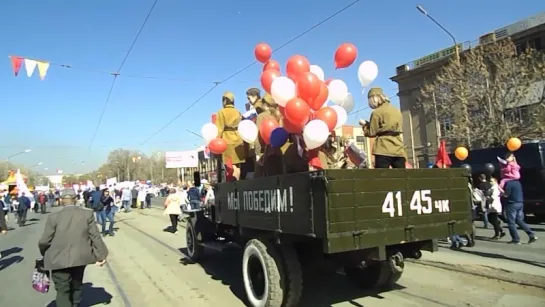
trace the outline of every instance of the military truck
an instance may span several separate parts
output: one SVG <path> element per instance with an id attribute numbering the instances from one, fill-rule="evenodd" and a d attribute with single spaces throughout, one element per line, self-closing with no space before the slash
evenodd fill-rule
<path id="1" fill-rule="evenodd" d="M 344 269 L 346 276 L 363 287 L 379 290 L 390 288 L 398 281 L 404 270 L 404 260 L 408 258 L 421 258 L 421 251 L 434 252 L 438 250 L 437 240 L 454 234 L 469 235 L 472 231 L 468 171 L 464 169 L 335 169 L 282 175 L 230 182 L 219 182 L 215 188 L 216 203 L 209 210 L 196 212 L 188 220 L 186 228 L 187 254 L 193 260 L 199 262 L 207 245 L 217 249 L 218 244 L 235 243 L 243 247 L 242 262 L 242 279 L 249 304 L 254 307 L 287 307 L 298 306 L 303 287 L 303 270 L 308 266 L 337 270 Z"/>

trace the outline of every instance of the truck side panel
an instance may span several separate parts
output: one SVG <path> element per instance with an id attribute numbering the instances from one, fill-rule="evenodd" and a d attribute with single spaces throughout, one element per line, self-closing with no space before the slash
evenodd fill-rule
<path id="1" fill-rule="evenodd" d="M 310 197 L 313 192 L 313 181 L 308 172 L 278 176 L 264 177 L 247 180 L 219 184 L 216 198 L 217 206 L 216 222 L 252 229 L 278 232 L 282 233 L 325 238 L 326 233 L 324 220 L 325 212 L 325 197 L 323 186 L 320 193 L 316 191 L 316 197 Z"/>
<path id="2" fill-rule="evenodd" d="M 470 193 L 467 184 L 468 180 L 463 170 L 457 169 L 414 169 L 406 170 L 383 169 L 361 171 L 353 170 L 327 170 L 328 210 L 328 241 L 325 250 L 331 253 L 380 246 L 433 239 L 447 236 L 454 233 L 463 234 L 471 231 Z"/>

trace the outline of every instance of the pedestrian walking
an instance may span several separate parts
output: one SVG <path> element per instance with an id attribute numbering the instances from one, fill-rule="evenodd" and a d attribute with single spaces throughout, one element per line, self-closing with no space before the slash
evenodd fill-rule
<path id="1" fill-rule="evenodd" d="M 126 213 L 131 211 L 131 207 L 132 195 L 131 190 L 127 187 L 126 187 L 122 189 L 121 197 L 122 205 L 124 209 L 125 214 Z"/>
<path id="2" fill-rule="evenodd" d="M 509 243 L 512 244 L 520 244 L 520 238 L 517 231 L 517 225 L 525 231 L 529 238 L 528 245 L 538 240 L 534 233 L 524 221 L 524 216 L 523 193 L 522 186 L 519 180 L 510 180 L 505 183 L 503 196 L 505 197 L 506 201 L 506 208 L 505 208 L 509 232 L 512 239 Z"/>
<path id="3" fill-rule="evenodd" d="M 83 289 L 83 279 L 86 266 L 95 263 L 99 266 L 104 265 L 108 254 L 108 250 L 102 239 L 96 226 L 93 211 L 76 205 L 76 192 L 71 189 L 67 189 L 62 192 L 61 203 L 63 207 L 60 211 L 52 213 L 48 216 L 42 236 L 38 244 L 40 252 L 44 259 L 44 269 L 52 272 L 51 277 L 55 285 L 56 292 L 56 307 L 80 307 Z"/>
<path id="4" fill-rule="evenodd" d="M 178 234 L 177 228 L 179 216 L 183 213 L 180 206 L 180 197 L 178 193 L 177 195 L 176 189 L 172 188 L 169 192 L 169 196 L 166 199 L 164 203 L 165 210 L 164 214 L 169 216 L 171 224 L 171 233 Z"/>
<path id="5" fill-rule="evenodd" d="M 28 212 L 31 208 L 31 203 L 30 199 L 26 196 L 24 192 L 23 191 L 21 195 L 18 199 L 18 206 L 17 213 L 18 219 L 17 217 L 19 227 L 23 227 L 25 225 Z"/>
<path id="6" fill-rule="evenodd" d="M 97 208 L 97 214 L 99 214 L 101 222 L 102 235 L 105 236 L 107 235 L 114 236 L 114 219 L 117 208 L 115 205 L 113 197 L 110 195 L 110 191 L 107 189 L 105 189 L 101 198 L 101 208 Z M 109 222 L 109 226 L 107 231 L 106 223 Z"/>

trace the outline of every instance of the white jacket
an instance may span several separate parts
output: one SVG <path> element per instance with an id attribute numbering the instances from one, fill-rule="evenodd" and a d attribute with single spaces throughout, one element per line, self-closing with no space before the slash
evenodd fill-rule
<path id="1" fill-rule="evenodd" d="M 489 208 L 489 212 L 493 212 L 502 213 L 501 194 L 501 192 L 498 184 L 496 183 L 492 183 L 492 195 L 493 201 Z"/>

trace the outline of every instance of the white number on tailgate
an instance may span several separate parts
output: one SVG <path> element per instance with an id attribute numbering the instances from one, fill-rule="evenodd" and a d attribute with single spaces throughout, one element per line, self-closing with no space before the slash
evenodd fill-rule
<path id="1" fill-rule="evenodd" d="M 402 205 L 401 192 L 399 191 L 394 192 L 388 192 L 384 200 L 382 207 L 382 211 L 383 213 L 387 213 L 392 217 L 397 216 L 403 216 Z"/>
<path id="2" fill-rule="evenodd" d="M 409 205 L 409 209 L 416 212 L 419 215 L 433 213 L 435 207 L 436 212 L 444 213 L 449 211 L 450 213 L 449 200 L 433 200 L 431 194 L 431 190 L 418 190 L 413 193 Z M 396 191 L 387 193 L 382 206 L 382 212 L 390 215 L 390 217 L 403 216 L 403 204 L 401 196 L 401 191 Z"/>

